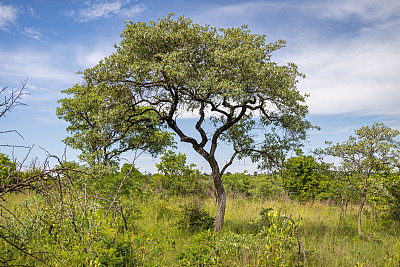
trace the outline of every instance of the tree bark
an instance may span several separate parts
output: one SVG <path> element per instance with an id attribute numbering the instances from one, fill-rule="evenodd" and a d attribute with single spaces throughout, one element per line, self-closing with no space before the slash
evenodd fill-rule
<path id="1" fill-rule="evenodd" d="M 217 210 L 215 224 L 214 232 L 219 232 L 223 228 L 225 212 L 226 202 L 226 195 L 222 181 L 221 177 L 222 175 L 217 171 L 213 171 L 212 176 L 213 176 L 214 184 L 215 187 L 217 192 Z"/>
<path id="2" fill-rule="evenodd" d="M 361 220 L 362 212 L 366 199 L 367 195 L 365 194 L 364 193 L 362 201 L 359 208 L 358 215 L 358 232 L 360 237 L 362 237 L 363 236 L 361 228 Z"/>

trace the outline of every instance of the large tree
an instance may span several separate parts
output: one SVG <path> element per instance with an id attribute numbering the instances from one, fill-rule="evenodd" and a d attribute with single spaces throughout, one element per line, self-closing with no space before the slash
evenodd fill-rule
<path id="1" fill-rule="evenodd" d="M 271 53 L 283 47 L 285 42 L 266 43 L 266 35 L 253 34 L 245 27 L 225 29 L 199 25 L 182 16 L 174 20 L 171 15 L 150 23 L 128 21 L 121 35 L 122 40 L 113 54 L 101 61 L 94 67 L 84 71 L 84 83 L 78 86 L 80 93 L 70 91 L 75 95 L 94 95 L 103 99 L 102 109 L 108 110 L 101 116 L 111 116 L 115 115 L 128 125 L 142 116 L 154 117 L 153 126 L 161 129 L 166 126 L 177 135 L 182 142 L 189 143 L 209 164 L 218 198 L 215 231 L 222 229 L 224 220 L 226 196 L 221 178 L 226 169 L 232 164 L 235 158 L 249 157 L 265 168 L 282 161 L 287 150 L 298 147 L 306 135 L 306 130 L 313 126 L 305 119 L 308 109 L 304 102 L 306 96 L 299 93 L 296 86 L 298 76 L 302 77 L 295 64 L 279 65 L 271 60 Z M 177 119 L 189 113 L 197 119 L 193 125 L 194 135 L 190 136 L 188 131 L 184 131 Z M 223 142 L 232 147 L 232 153 L 223 165 L 216 158 L 217 147 Z"/>
<path id="2" fill-rule="evenodd" d="M 341 163 L 339 168 L 346 177 L 347 181 L 352 187 L 361 197 L 361 201 L 358 213 L 358 234 L 363 237 L 361 226 L 361 221 L 362 211 L 368 196 L 372 191 L 374 184 L 381 182 L 388 171 L 399 167 L 400 143 L 396 138 L 400 133 L 398 130 L 386 126 L 380 123 L 375 123 L 371 126 L 365 126 L 355 131 L 355 136 L 350 136 L 347 141 L 335 145 L 330 142 L 327 142 L 329 146 L 323 151 L 326 155 L 337 157 L 341 159 Z"/>

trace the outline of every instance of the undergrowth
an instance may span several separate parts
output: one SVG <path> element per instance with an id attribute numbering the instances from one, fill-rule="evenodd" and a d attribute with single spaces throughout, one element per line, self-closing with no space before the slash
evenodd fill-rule
<path id="1" fill-rule="evenodd" d="M 106 211 L 100 205 L 90 210 L 90 216 L 78 215 L 74 217 L 60 218 L 56 208 L 48 207 L 43 199 L 31 193 L 30 195 L 14 194 L 3 205 L 0 231 L 5 235 L 12 235 L 15 242 L 31 252 L 31 256 L 23 253 L 4 240 L 0 240 L 1 259 L 11 260 L 13 265 L 56 266 L 400 266 L 400 237 L 398 224 L 394 223 L 390 224 L 382 218 L 376 221 L 366 216 L 365 226 L 372 238 L 365 240 L 359 238 L 356 230 L 356 207 L 349 207 L 346 215 L 339 221 L 340 209 L 326 203 L 319 202 L 303 204 L 284 199 L 278 200 L 254 201 L 244 198 L 228 199 L 224 230 L 218 233 L 213 232 L 213 219 L 215 215 L 215 203 L 211 200 L 193 200 L 193 197 L 171 197 L 152 195 L 139 198 L 129 196 L 119 199 L 122 213 L 112 215 L 105 215 Z M 4 208 L 18 215 L 20 221 L 4 219 L 7 212 Z"/>

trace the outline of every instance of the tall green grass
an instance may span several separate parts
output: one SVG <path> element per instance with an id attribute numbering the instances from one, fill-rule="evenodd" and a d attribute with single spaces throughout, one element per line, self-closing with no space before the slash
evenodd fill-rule
<path id="1" fill-rule="evenodd" d="M 128 220 L 128 229 L 124 230 L 110 226 L 100 228 L 99 236 L 109 237 L 108 241 L 100 240 L 94 245 L 97 254 L 85 253 L 86 260 L 80 261 L 89 266 L 106 266 L 105 262 L 110 261 L 109 266 L 124 266 L 117 264 L 125 254 L 117 254 L 118 250 L 125 249 L 127 255 L 138 257 L 133 265 L 150 266 L 213 266 L 257 266 L 266 248 L 265 239 L 260 238 L 254 225 L 260 217 L 260 212 L 264 209 L 272 208 L 281 215 L 289 217 L 298 225 L 297 234 L 304 249 L 306 259 L 297 260 L 284 259 L 289 265 L 269 265 L 267 266 L 399 266 L 400 244 L 400 228 L 398 223 L 386 220 L 380 215 L 375 223 L 371 211 L 367 207 L 363 217 L 363 228 L 370 238 L 362 239 L 357 235 L 357 206 L 350 205 L 345 216 L 339 221 L 340 207 L 321 202 L 301 204 L 284 198 L 260 201 L 243 198 L 227 199 L 224 231 L 215 234 L 210 230 L 195 230 L 181 227 L 180 219 L 185 205 L 196 205 L 214 216 L 217 204 L 210 199 L 198 199 L 194 197 L 169 197 L 158 195 L 150 195 L 141 199 L 130 197 L 120 200 Z M 35 194 L 12 194 L 2 206 L 1 214 L 7 215 L 6 207 L 21 219 L 28 218 L 34 210 L 44 208 L 33 201 Z M 57 243 L 53 243 L 46 248 L 59 257 L 60 261 L 49 262 L 51 266 L 67 266 L 69 255 L 74 255 L 74 249 L 57 247 Z M 14 264 L 28 264 L 27 256 L 16 251 L 11 252 L 8 246 L 8 254 L 3 253 L 2 257 L 16 257 Z M 0 251 L 4 251 L 5 242 L 0 239 Z M 8 222 L 1 218 L 0 225 L 5 226 Z M 40 261 L 33 265 L 40 266 Z M 26 207 L 32 207 L 29 212 Z"/>

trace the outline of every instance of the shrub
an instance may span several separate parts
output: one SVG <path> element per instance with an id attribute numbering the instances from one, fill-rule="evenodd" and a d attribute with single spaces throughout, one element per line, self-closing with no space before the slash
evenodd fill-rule
<path id="1" fill-rule="evenodd" d="M 193 238 L 194 244 L 186 246 L 183 250 L 178 253 L 175 259 L 176 266 L 218 266 L 218 260 L 214 252 L 215 240 L 215 234 L 209 230 L 207 231 L 203 231 L 199 233 Z"/>
<path id="2" fill-rule="evenodd" d="M 184 205 L 179 213 L 178 218 L 178 224 L 179 228 L 188 230 L 193 231 L 205 230 L 213 228 L 215 219 L 203 208 L 200 202 L 191 202 L 191 203 Z"/>
<path id="3" fill-rule="evenodd" d="M 272 174 L 274 175 L 263 174 L 259 174 L 261 175 L 257 175 L 253 176 L 252 184 L 252 188 L 250 192 L 255 198 L 264 199 L 282 195 L 284 194 L 284 190 L 282 182 L 282 178 L 280 175 Z"/>
<path id="4" fill-rule="evenodd" d="M 280 214 L 280 212 L 264 209 L 260 214 L 261 216 L 260 221 L 263 226 L 260 232 L 261 236 L 265 237 L 264 242 L 264 248 L 258 259 L 258 265 L 263 266 L 293 266 L 295 261 L 295 255 L 301 251 L 295 251 L 298 248 L 299 240 L 297 240 L 295 234 L 296 226 L 290 218 Z"/>
<path id="5" fill-rule="evenodd" d="M 385 180 L 384 184 L 384 188 L 387 190 L 388 194 L 386 197 L 387 200 L 389 216 L 394 220 L 396 221 L 400 221 L 400 175 L 398 174 L 393 174 L 388 176 Z"/>
<path id="6" fill-rule="evenodd" d="M 151 183 L 152 187 L 157 190 L 172 196 L 184 196 L 189 194 L 206 195 L 208 185 L 207 182 L 208 178 L 205 176 L 200 174 L 199 170 L 195 169 L 196 165 L 194 164 L 186 165 L 186 155 L 182 153 L 178 152 L 178 154 L 172 151 L 166 151 L 164 155 L 161 158 L 161 163 L 156 164 L 158 171 L 162 174 L 156 174 L 152 176 Z"/>
<path id="7" fill-rule="evenodd" d="M 16 177 L 13 177 L 16 169 L 16 163 L 11 161 L 7 155 L 0 153 L 0 192 L 2 192 L 2 187 L 15 183 L 16 181 L 15 182 Z"/>
<path id="8" fill-rule="evenodd" d="M 329 169 L 329 165 L 325 163 L 319 163 L 311 156 L 299 155 L 301 156 L 290 158 L 285 164 L 285 168 L 283 176 L 283 186 L 289 193 L 291 197 L 300 201 L 301 202 L 318 199 L 321 200 L 329 198 L 328 189 L 330 184 Z"/>
<path id="9" fill-rule="evenodd" d="M 222 180 L 227 191 L 227 192 L 232 194 L 234 198 L 235 198 L 237 194 L 239 194 L 243 196 L 249 196 L 250 194 L 249 190 L 250 186 L 251 176 L 245 172 L 243 173 L 236 173 L 234 174 L 228 173 L 225 175 L 223 175 Z"/>

